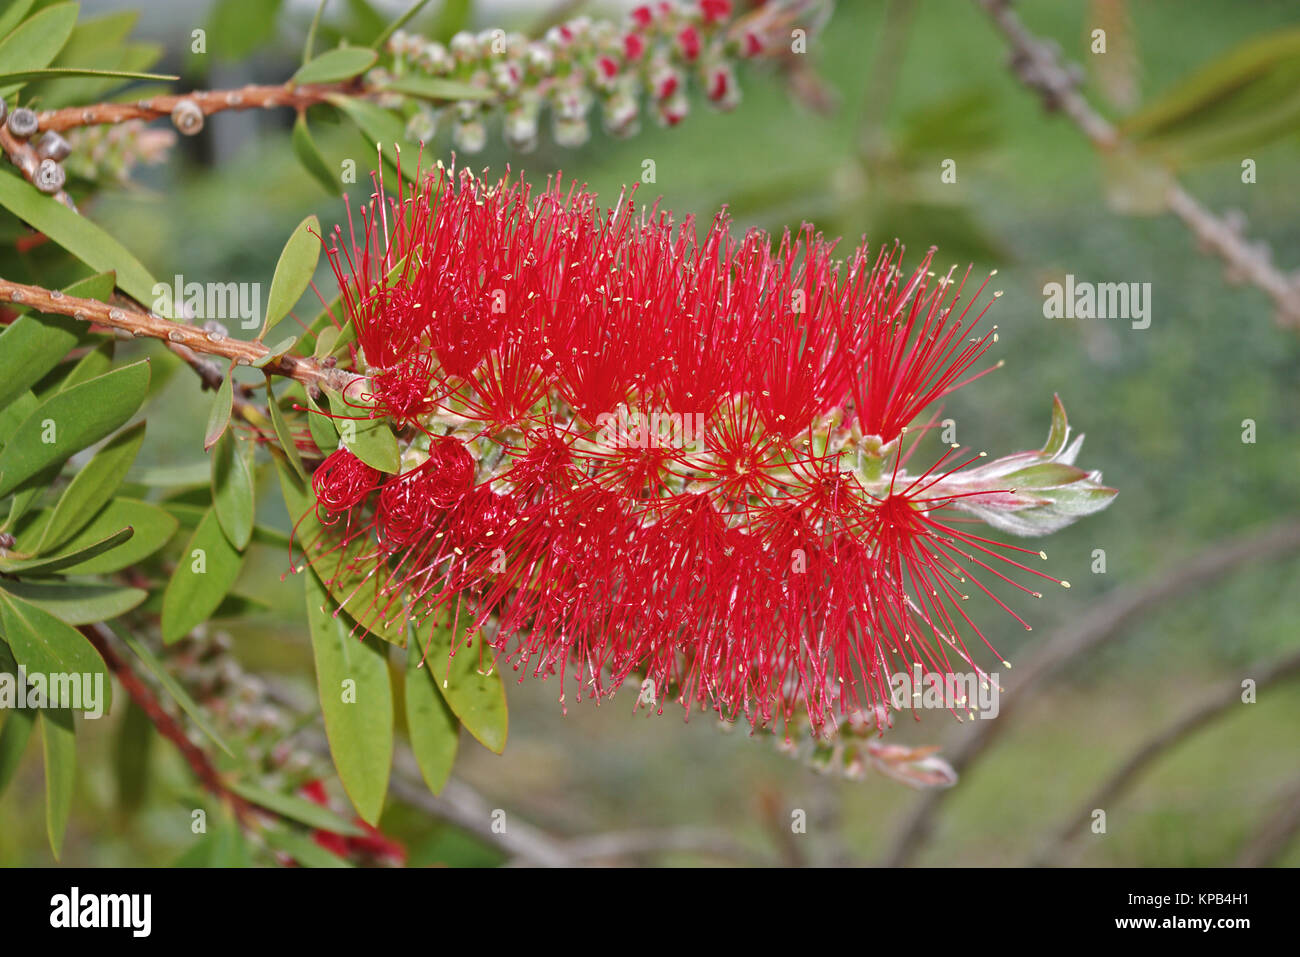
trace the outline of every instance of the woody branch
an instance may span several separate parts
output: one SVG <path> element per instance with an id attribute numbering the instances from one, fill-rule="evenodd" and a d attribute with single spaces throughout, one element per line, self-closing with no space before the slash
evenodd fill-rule
<path id="1" fill-rule="evenodd" d="M 1034 35 L 1017 15 L 1010 0 L 974 0 L 989 16 L 1011 48 L 1010 68 L 1023 85 L 1039 94 L 1046 109 L 1064 113 L 1100 152 L 1111 152 L 1124 145 L 1122 136 L 1112 123 L 1100 114 L 1078 88 L 1080 72 L 1076 66 L 1063 62 L 1056 46 Z M 1230 279 L 1248 281 L 1270 295 L 1278 309 L 1280 323 L 1300 330 L 1300 281 L 1272 265 L 1268 244 L 1248 241 L 1240 232 L 1240 225 L 1227 216 L 1218 216 L 1200 203 L 1171 177 L 1164 198 L 1169 210 L 1193 232 L 1202 248 L 1225 263 Z"/>
<path id="2" fill-rule="evenodd" d="M 132 308 L 67 295 L 55 290 L 0 279 L 0 301 L 30 307 L 41 313 L 61 315 L 129 333 L 133 336 L 152 338 L 187 349 L 196 354 L 221 357 L 232 360 L 236 365 L 261 367 L 266 373 L 294 379 L 306 386 L 322 387 L 341 392 L 356 378 L 355 374 L 327 366 L 311 358 L 277 355 L 261 342 L 233 339 L 222 333 L 180 323 Z"/>

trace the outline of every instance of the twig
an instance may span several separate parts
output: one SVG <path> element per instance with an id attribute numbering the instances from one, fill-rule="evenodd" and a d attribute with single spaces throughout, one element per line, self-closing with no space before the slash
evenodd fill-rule
<path id="1" fill-rule="evenodd" d="M 1093 809 L 1111 806 L 1124 792 L 1131 788 L 1139 776 L 1164 754 L 1241 703 L 1242 686 L 1239 679 L 1233 679 L 1139 746 L 1125 762 L 1077 807 L 1050 839 L 1046 840 L 1030 863 L 1039 866 L 1051 864 L 1065 851 L 1066 846 L 1086 830 Z M 1300 674 L 1300 653 L 1295 653 L 1271 664 L 1254 667 L 1245 671 L 1246 675 L 1254 676 L 1257 689 Z"/>
<path id="2" fill-rule="evenodd" d="M 162 706 L 152 691 L 114 650 L 110 643 L 108 630 L 100 623 L 79 627 L 80 631 L 95 648 L 122 687 L 147 716 L 161 736 L 173 744 L 181 754 L 202 786 L 215 795 L 229 802 L 239 818 L 245 821 L 252 816 L 254 805 L 226 787 L 219 772 L 207 754 L 190 740 L 183 728 Z"/>
<path id="3" fill-rule="evenodd" d="M 1237 867 L 1265 867 L 1276 862 L 1300 830 L 1300 778 L 1296 778 L 1286 786 L 1278 799 L 1281 805 L 1275 814 L 1269 817 L 1253 838 L 1243 849 L 1236 861 Z"/>
<path id="4" fill-rule="evenodd" d="M 289 84 L 273 85 L 249 85 L 239 89 L 198 91 L 181 94 L 167 94 L 127 103 L 104 103 L 70 107 L 38 113 L 39 130 L 62 131 L 92 125 L 115 124 L 137 119 L 150 120 L 172 116 L 181 133 L 192 134 L 198 130 L 185 127 L 185 117 L 193 115 L 185 105 L 188 100 L 202 117 L 229 110 L 266 109 L 290 107 L 300 111 L 326 100 L 330 95 L 357 90 L 356 82 L 293 86 Z"/>
<path id="5" fill-rule="evenodd" d="M 955 744 L 943 752 L 953 768 L 960 773 L 994 744 L 998 737 L 1010 727 L 1009 716 L 1045 690 L 1049 682 L 1070 663 L 1118 638 L 1129 624 L 1168 601 L 1202 589 L 1223 578 L 1246 562 L 1280 557 L 1300 550 L 1300 521 L 1293 521 L 1223 543 L 1216 544 L 1144 585 L 1116 591 L 1073 624 L 1065 627 L 1008 680 L 998 720 L 964 724 Z M 930 836 L 936 814 L 953 791 L 937 789 L 925 792 L 911 808 L 885 861 L 888 866 L 904 866 L 913 860 Z"/>
<path id="6" fill-rule="evenodd" d="M 1022 84 L 1039 94 L 1046 108 L 1066 114 L 1098 150 L 1109 153 L 1126 145 L 1114 125 L 1094 109 L 1078 88 L 1082 73 L 1076 65 L 1063 63 L 1057 46 L 1032 34 L 1013 10 L 1011 0 L 973 0 L 987 13 L 1012 49 L 1010 67 Z M 1171 178 L 1164 198 L 1170 211 L 1188 226 L 1206 250 L 1225 263 L 1231 277 L 1245 279 L 1268 294 L 1277 306 L 1281 325 L 1300 328 L 1300 282 L 1277 269 L 1271 261 L 1267 244 L 1247 242 L 1231 219 L 1214 215 Z"/>
<path id="7" fill-rule="evenodd" d="M 220 356 L 245 366 L 261 365 L 265 372 L 292 378 L 308 386 L 324 387 L 341 393 L 358 376 L 343 369 L 328 367 L 312 358 L 283 355 L 268 358 L 272 351 L 261 342 L 233 339 L 223 334 L 168 320 L 152 314 L 91 299 L 69 296 L 61 292 L 0 279 L 0 301 L 29 306 L 40 312 L 65 316 L 126 332 L 136 337 L 148 337 L 181 346 L 196 354 Z"/>
<path id="8" fill-rule="evenodd" d="M 37 185 L 37 174 L 40 164 L 35 150 L 29 141 L 25 141 L 13 135 L 6 124 L 0 123 L 0 145 L 11 162 L 28 182 Z M 60 188 L 53 195 L 56 200 L 75 211 L 76 207 L 68 193 Z"/>

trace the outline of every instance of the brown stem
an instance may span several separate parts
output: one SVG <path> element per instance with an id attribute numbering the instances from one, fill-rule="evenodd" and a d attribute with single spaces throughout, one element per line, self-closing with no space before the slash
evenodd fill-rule
<path id="1" fill-rule="evenodd" d="M 1017 16 L 1010 0 L 974 0 L 991 19 L 1012 50 L 1011 69 L 1024 86 L 1038 93 L 1047 109 L 1065 114 L 1099 151 L 1109 152 L 1125 145 L 1120 132 L 1078 91 L 1079 70 L 1062 61 L 1056 46 L 1035 36 Z M 1300 328 L 1300 283 L 1272 265 L 1267 244 L 1247 242 L 1231 219 L 1214 215 L 1172 179 L 1164 197 L 1169 210 L 1187 225 L 1206 250 L 1226 264 L 1229 274 L 1249 281 L 1272 297 L 1283 325 Z"/>
<path id="2" fill-rule="evenodd" d="M 35 185 L 36 175 L 40 162 L 33 147 L 29 141 L 20 139 L 12 134 L 6 124 L 0 124 L 0 145 L 11 162 L 28 182 Z M 76 210 L 75 205 L 66 191 L 61 189 L 53 194 L 55 199 L 71 209 Z"/>
<path id="3" fill-rule="evenodd" d="M 1144 585 L 1116 591 L 1073 624 L 1065 628 L 1038 650 L 1025 666 L 1014 672 L 1001 699 L 1001 712 L 997 721 L 980 721 L 964 725 L 956 744 L 943 753 L 954 769 L 961 773 L 993 746 L 999 736 L 1011 727 L 1010 714 L 1046 690 L 1052 678 L 1061 673 L 1066 665 L 1123 635 L 1125 627 L 1149 611 L 1174 599 L 1202 590 L 1249 561 L 1281 557 L 1300 550 L 1300 521 L 1292 521 L 1209 548 Z M 953 790 L 928 790 L 911 808 L 885 861 L 888 866 L 905 866 L 915 858 L 930 836 L 936 815 Z"/>
<path id="4" fill-rule="evenodd" d="M 228 110 L 291 107 L 300 111 L 326 100 L 328 96 L 355 89 L 355 83 L 346 83 L 293 86 L 289 84 L 275 85 L 249 85 L 239 89 L 225 90 L 197 91 L 181 94 L 168 94 L 126 103 L 103 103 L 45 111 L 38 114 L 39 130 L 64 131 L 84 126 L 120 123 L 137 119 L 151 120 L 170 116 L 184 100 L 193 103 L 204 116 Z M 182 129 L 183 133 L 197 131 Z"/>
<path id="5" fill-rule="evenodd" d="M 308 386 L 322 387 L 341 392 L 358 376 L 345 370 L 328 367 L 311 358 L 283 355 L 266 360 L 272 352 L 261 342 L 236 339 L 133 309 L 68 295 L 38 287 L 0 279 L 0 301 L 27 306 L 44 313 L 62 315 L 126 332 L 136 337 L 150 337 L 185 348 L 196 354 L 218 356 L 234 361 L 238 365 L 251 366 L 261 363 L 265 372 L 294 379 Z"/>
<path id="6" fill-rule="evenodd" d="M 161 736 L 173 744 L 185 759 L 195 776 L 206 790 L 228 802 L 241 820 L 249 820 L 253 812 L 253 805 L 226 787 L 218 770 L 206 753 L 191 741 L 183 728 L 163 707 L 152 691 L 114 650 L 109 642 L 107 629 L 100 624 L 80 626 L 80 631 L 95 648 L 122 687 L 147 716 Z"/>
<path id="7" fill-rule="evenodd" d="M 1031 863 L 1040 866 L 1052 863 L 1064 852 L 1068 844 L 1085 832 L 1094 809 L 1108 807 L 1133 785 L 1137 778 L 1161 756 L 1241 703 L 1242 686 L 1239 679 L 1228 682 L 1136 749 L 1124 763 L 1077 807 L 1075 811 L 1037 853 Z M 1269 664 L 1248 669 L 1247 674 L 1255 675 L 1256 690 L 1300 674 L 1300 653 L 1296 653 Z"/>

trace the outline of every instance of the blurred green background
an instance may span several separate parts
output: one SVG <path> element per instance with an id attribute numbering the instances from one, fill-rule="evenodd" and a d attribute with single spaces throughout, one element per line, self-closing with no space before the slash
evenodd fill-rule
<path id="1" fill-rule="evenodd" d="M 1172 216 L 1126 217 L 1107 207 L 1107 171 L 1073 125 L 1044 111 L 1006 69 L 1006 49 L 973 2 L 917 1 L 905 26 L 885 26 L 886 4 L 842 0 L 808 60 L 835 100 L 827 115 L 802 106 L 774 72 L 744 71 L 742 106 L 723 115 L 698 104 L 682 126 L 616 142 L 598 132 L 585 148 L 510 155 L 498 136 L 470 165 L 566 173 L 612 199 L 654 158 L 658 176 L 639 196 L 706 220 L 729 204 L 739 227 L 796 228 L 803 219 L 849 243 L 905 241 L 911 261 L 937 243 L 939 264 L 972 261 L 1006 293 L 990 311 L 1006 366 L 950 399 L 960 443 L 998 455 L 1042 444 L 1054 391 L 1087 439 L 1079 465 L 1100 469 L 1121 494 L 1110 509 L 1044 541 L 1050 572 L 1074 585 L 1017 605 L 1035 627 L 1026 634 L 1005 616 L 982 615 L 1000 654 L 1016 664 L 1110 591 L 1138 585 L 1219 541 L 1294 516 L 1300 496 L 1300 334 L 1280 328 L 1265 294 L 1231 283 Z M 531 679 L 510 687 L 510 745 L 498 758 L 465 738 L 456 773 L 495 806 L 558 835 L 688 826 L 721 830 L 762 855 L 809 863 L 879 861 L 917 793 L 876 774 L 859 783 L 820 776 L 745 733 L 721 734 L 707 714 L 632 715 L 632 691 L 598 708 L 584 702 L 563 712 L 551 685 Z M 918 862 L 952 866 L 1022 863 L 1069 810 L 1137 744 L 1218 686 L 1295 646 L 1300 628 L 1300 558 L 1249 563 L 1223 581 L 1155 609 L 1015 715 L 1000 744 L 956 785 Z M 165 167 L 140 172 L 135 186 L 105 193 L 85 212 L 112 229 L 158 277 L 267 283 L 291 226 L 313 211 L 329 226 L 345 212 L 299 168 L 289 147 L 289 111 L 214 116 L 199 139 L 181 144 Z M 1210 865 L 1231 863 L 1300 769 L 1300 681 L 1270 689 L 1169 754 L 1108 812 L 1109 833 L 1080 840 L 1075 860 L 1084 865 Z M 118 810 L 111 755 L 118 716 L 83 724 L 81 778 L 62 862 L 85 865 L 170 863 L 188 846 L 187 773 L 167 745 L 153 742 L 154 775 L 144 808 L 129 818 Z M 1294 2 L 1148 0 L 1129 4 L 1138 103 L 1241 41 L 1300 22 Z M 163 64 L 197 87 L 280 81 L 294 70 L 312 5 L 288 5 L 269 39 L 245 57 L 187 55 L 190 30 L 210 23 L 205 3 L 85 3 L 86 12 L 142 8 L 137 35 L 167 47 Z M 1300 159 L 1294 134 L 1242 154 L 1257 160 L 1258 183 L 1242 184 L 1239 158 L 1197 165 L 1181 174 L 1187 187 L 1213 209 L 1239 208 L 1282 266 L 1300 266 Z M 239 589 L 271 606 L 230 628 L 245 669 L 278 673 L 309 694 L 313 684 L 298 581 L 281 582 L 286 556 L 265 549 L 247 566 Z M 1095 282 L 1151 282 L 1154 302 L 1150 329 L 1133 331 L 1124 320 L 1045 320 L 1041 287 L 1068 274 Z M 186 373 L 172 379 L 138 466 L 200 464 L 207 399 Z M 46 865 L 39 759 L 33 753 L 0 804 L 0 864 Z M 494 863 L 502 856 L 489 846 L 392 799 L 384 829 L 409 844 L 412 863 Z M 1027 24 L 1085 65 L 1098 6 L 1084 0 L 1031 0 L 1018 5 Z M 527 28 L 556 4 L 484 4 L 469 13 L 474 27 Z M 898 719 L 898 741 L 942 743 L 957 730 L 947 712 Z M 354 131 L 319 128 L 326 155 L 369 161 Z M 789 841 L 790 810 L 808 810 L 809 835 Z M 283 509 L 268 486 L 261 502 L 268 521 L 283 525 Z M 1092 63 L 1083 90 L 1102 104 L 1108 92 Z M 683 864 L 713 859 L 686 851 L 651 858 Z M 942 160 L 956 160 L 957 184 L 940 183 Z M 1242 420 L 1256 420 L 1258 442 L 1242 444 Z M 1106 550 L 1107 573 L 1091 572 L 1096 548 Z M 897 73 L 879 61 L 882 47 L 899 56 Z M 434 28 L 437 1 L 414 26 Z M 1278 862 L 1300 864 L 1299 841 Z M 432 148 L 441 157 L 451 150 L 444 132 Z"/>

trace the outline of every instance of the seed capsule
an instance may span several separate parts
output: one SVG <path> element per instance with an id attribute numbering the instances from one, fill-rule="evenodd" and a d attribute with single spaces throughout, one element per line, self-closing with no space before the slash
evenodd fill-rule
<path id="1" fill-rule="evenodd" d="M 192 136 L 201 131 L 204 125 L 204 114 L 200 107 L 191 99 L 183 99 L 176 103 L 171 114 L 172 121 L 177 130 L 184 135 Z"/>
<path id="2" fill-rule="evenodd" d="M 67 158 L 71 152 L 71 146 L 59 133 L 52 131 L 47 131 L 39 140 L 36 147 L 37 156 L 43 159 L 48 159 L 59 162 Z"/>
<path id="3" fill-rule="evenodd" d="M 42 160 L 33 178 L 33 182 L 37 189 L 46 194 L 51 194 L 61 191 L 66 181 L 66 174 L 64 170 L 55 160 L 47 158 Z"/>
<path id="4" fill-rule="evenodd" d="M 9 130 L 15 137 L 25 140 L 35 134 L 38 128 L 38 119 L 36 113 L 32 110 L 24 107 L 13 110 L 8 116 L 7 123 Z"/>

